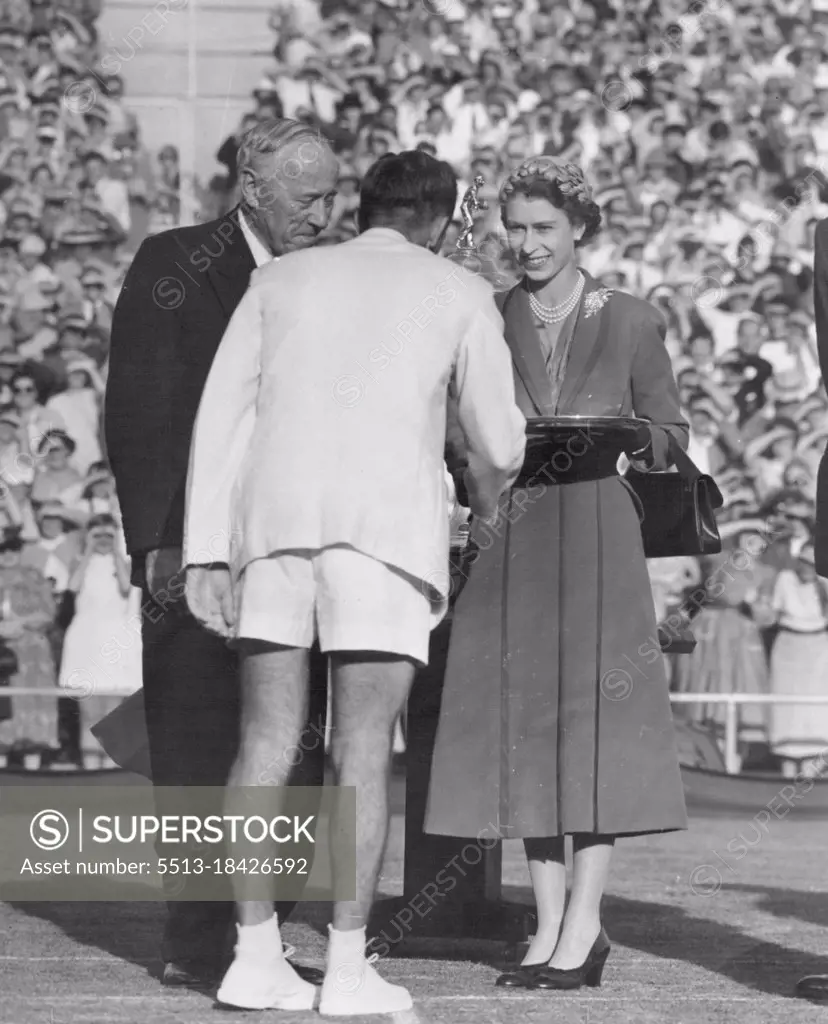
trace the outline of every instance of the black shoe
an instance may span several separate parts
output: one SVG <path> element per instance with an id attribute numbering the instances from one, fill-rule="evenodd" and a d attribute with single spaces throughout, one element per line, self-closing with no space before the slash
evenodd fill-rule
<path id="1" fill-rule="evenodd" d="M 539 973 L 531 988 L 544 990 L 563 989 L 578 989 L 585 985 L 591 987 L 600 987 L 603 970 L 611 948 L 607 935 L 602 928 L 583 964 L 578 967 L 569 969 L 561 969 L 548 966 Z"/>
<path id="2" fill-rule="evenodd" d="M 828 1003 L 828 975 L 815 975 L 802 978 L 796 985 L 796 993 L 797 997 L 809 1000 L 813 1002 Z"/>
<path id="3" fill-rule="evenodd" d="M 165 962 L 161 978 L 161 984 L 167 987 L 190 988 L 202 990 L 211 988 L 216 986 L 220 980 L 221 972 L 219 965 L 198 961 Z"/>
<path id="4" fill-rule="evenodd" d="M 540 974 L 548 968 L 548 962 L 537 964 L 522 965 L 511 971 L 500 975 L 494 984 L 498 987 L 513 988 L 533 988 L 536 980 Z"/>
<path id="5" fill-rule="evenodd" d="M 301 979 L 315 986 L 321 986 L 324 979 L 324 971 L 313 967 L 297 963 L 296 960 L 288 959 L 288 962 Z"/>

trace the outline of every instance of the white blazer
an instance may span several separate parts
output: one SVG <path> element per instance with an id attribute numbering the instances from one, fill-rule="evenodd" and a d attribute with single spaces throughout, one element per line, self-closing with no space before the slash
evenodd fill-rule
<path id="1" fill-rule="evenodd" d="M 236 582 L 248 563 L 280 551 L 346 544 L 430 584 L 447 597 L 449 536 L 444 465 L 447 395 L 451 385 L 468 448 L 466 482 L 474 514 L 491 516 L 504 489 L 514 481 L 524 458 L 525 420 L 515 402 L 511 360 L 490 285 L 454 263 L 413 244 L 393 229 L 375 228 L 343 244 L 297 251 L 255 271 L 220 345 L 201 400 L 191 447 L 183 564 L 228 563 Z"/>

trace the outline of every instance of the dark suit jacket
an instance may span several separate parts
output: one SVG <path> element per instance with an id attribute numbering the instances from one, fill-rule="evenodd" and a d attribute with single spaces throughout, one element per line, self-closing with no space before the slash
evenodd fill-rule
<path id="1" fill-rule="evenodd" d="M 255 264 L 234 210 L 222 219 L 196 226 L 170 230 L 147 239 L 141 246 L 128 273 L 114 313 L 109 373 L 104 416 L 107 449 L 116 482 L 129 554 L 136 557 L 159 547 L 183 544 L 184 498 L 192 428 L 208 372 L 228 322 L 248 285 Z"/>
<path id="2" fill-rule="evenodd" d="M 815 236 L 814 281 L 814 299 L 818 354 L 823 381 L 828 380 L 828 218 L 818 224 Z M 817 482 L 815 540 L 815 559 L 817 572 L 822 576 L 828 578 L 828 449 L 823 454 L 818 473 Z"/>

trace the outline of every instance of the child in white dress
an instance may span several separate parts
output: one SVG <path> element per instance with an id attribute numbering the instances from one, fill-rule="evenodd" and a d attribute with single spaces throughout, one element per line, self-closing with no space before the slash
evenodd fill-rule
<path id="1" fill-rule="evenodd" d="M 117 525 L 111 515 L 93 515 L 88 524 L 85 550 L 69 581 L 69 589 L 75 596 L 75 611 L 66 633 L 59 680 L 59 685 L 71 693 L 80 702 L 82 725 L 81 747 L 86 761 L 99 755 L 99 745 L 91 733 L 91 727 L 125 697 L 142 686 L 142 649 L 140 627 L 140 611 L 135 602 L 135 590 L 130 583 L 130 563 L 117 548 Z"/>

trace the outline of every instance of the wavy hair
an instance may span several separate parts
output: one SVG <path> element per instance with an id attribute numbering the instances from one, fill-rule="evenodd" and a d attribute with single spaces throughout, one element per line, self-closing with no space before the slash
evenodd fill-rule
<path id="1" fill-rule="evenodd" d="M 502 185 L 499 195 L 501 217 L 505 220 L 505 208 L 508 201 L 518 195 L 546 200 L 566 214 L 571 223 L 584 225 L 584 234 L 577 244 L 585 245 L 597 235 L 600 229 L 602 216 L 600 208 L 593 199 L 593 191 L 580 167 L 574 164 L 561 164 L 550 157 L 536 157 L 526 161 L 513 171 Z"/>

